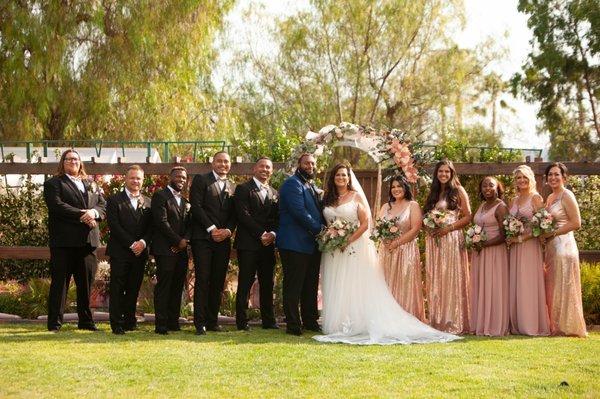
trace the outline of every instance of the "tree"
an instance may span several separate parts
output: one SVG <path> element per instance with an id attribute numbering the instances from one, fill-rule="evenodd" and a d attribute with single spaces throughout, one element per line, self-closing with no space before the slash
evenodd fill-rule
<path id="1" fill-rule="evenodd" d="M 518 10 L 529 15 L 528 25 L 533 31 L 532 51 L 522 68 L 523 72 L 513 77 L 513 90 L 519 92 L 530 102 L 540 101 L 539 117 L 543 122 L 543 128 L 550 132 L 551 142 L 550 156 L 555 159 L 598 158 L 600 134 L 600 118 L 598 104 L 600 81 L 600 5 L 597 0 L 519 0 Z"/>
<path id="2" fill-rule="evenodd" d="M 285 131 L 303 133 L 307 130 L 342 121 L 403 129 L 417 136 L 432 136 L 447 123 L 448 108 L 452 108 L 455 120 L 462 123 L 462 91 L 472 83 L 473 76 L 480 74 L 484 62 L 475 52 L 459 49 L 449 37 L 450 30 L 463 24 L 462 2 L 434 0 L 345 0 L 341 1 L 313 0 L 309 9 L 284 19 L 278 23 L 272 36 L 278 46 L 277 57 L 267 57 L 246 53 L 240 57 L 240 70 L 251 70 L 255 73 L 243 83 L 241 93 L 245 100 L 255 103 L 263 112 L 263 123 L 271 121 L 270 115 L 282 123 Z"/>
<path id="3" fill-rule="evenodd" d="M 0 7 L 0 139 L 71 139 L 94 138 L 117 139 L 168 139 L 199 136 L 210 129 L 225 130 L 222 124 L 228 123 L 225 117 L 218 123 L 211 122 L 212 110 L 216 105 L 214 90 L 209 82 L 214 55 L 212 45 L 215 33 L 221 27 L 224 14 L 229 8 L 233 0 L 201 0 L 148 2 L 140 0 L 116 0 L 30 1 L 6 1 Z"/>

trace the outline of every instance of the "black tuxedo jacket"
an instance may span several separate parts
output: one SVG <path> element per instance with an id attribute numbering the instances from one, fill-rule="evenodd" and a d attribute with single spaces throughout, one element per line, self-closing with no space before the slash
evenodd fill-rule
<path id="1" fill-rule="evenodd" d="M 276 231 L 278 224 L 278 202 L 277 191 L 271 187 L 268 188 L 268 192 L 264 202 L 261 200 L 260 191 L 254 180 L 255 179 L 251 179 L 246 182 L 237 186 L 235 191 L 234 200 L 238 226 L 235 242 L 235 248 L 245 250 L 256 250 L 263 247 L 260 238 L 264 232 Z"/>
<path id="2" fill-rule="evenodd" d="M 178 245 L 181 240 L 190 238 L 190 221 L 189 202 L 184 198 L 181 199 L 181 204 L 179 207 L 175 198 L 168 187 L 155 193 L 151 201 L 152 225 L 153 233 L 152 238 L 151 253 L 155 255 L 166 256 L 178 256 L 178 254 L 172 252 L 171 247 Z"/>
<path id="3" fill-rule="evenodd" d="M 82 247 L 88 244 L 95 248 L 100 245 L 100 236 L 98 226 L 91 228 L 79 220 L 82 214 L 81 209 L 95 209 L 99 215 L 98 222 L 105 217 L 105 201 L 95 185 L 90 185 L 87 181 L 83 181 L 86 191 L 85 196 L 66 175 L 51 177 L 44 184 L 44 197 L 48 210 L 49 247 Z"/>
<path id="4" fill-rule="evenodd" d="M 133 243 L 141 239 L 146 242 L 146 248 L 138 258 L 143 258 L 148 256 L 148 252 L 151 242 L 152 224 L 151 203 L 150 198 L 143 195 L 140 196 L 137 209 L 134 209 L 128 196 L 125 190 L 115 194 L 107 199 L 107 219 L 110 230 L 110 236 L 107 244 L 106 255 L 113 257 L 120 257 L 135 258 L 134 254 L 130 248 Z"/>
<path id="5" fill-rule="evenodd" d="M 236 225 L 235 211 L 233 201 L 233 195 L 235 187 L 229 180 L 225 183 L 225 187 L 222 193 L 212 171 L 208 173 L 194 176 L 190 190 L 190 198 L 193 227 L 192 239 L 210 239 L 210 235 L 206 229 L 213 225 L 220 229 L 227 228 L 233 233 L 235 229 Z"/>

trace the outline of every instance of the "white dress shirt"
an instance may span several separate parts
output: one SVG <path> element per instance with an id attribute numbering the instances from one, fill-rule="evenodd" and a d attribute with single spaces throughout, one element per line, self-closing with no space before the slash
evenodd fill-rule
<path id="1" fill-rule="evenodd" d="M 227 178 L 222 178 L 213 170 L 212 172 L 217 184 L 219 188 L 219 192 L 222 192 L 225 188 L 225 186 Z M 213 224 L 205 230 L 209 233 L 213 230 L 216 229 L 216 225 Z"/>
<path id="2" fill-rule="evenodd" d="M 169 185 L 167 186 L 175 198 L 178 206 L 181 206 L 182 196 L 181 197 L 181 192 L 179 192 L 175 190 Z"/>

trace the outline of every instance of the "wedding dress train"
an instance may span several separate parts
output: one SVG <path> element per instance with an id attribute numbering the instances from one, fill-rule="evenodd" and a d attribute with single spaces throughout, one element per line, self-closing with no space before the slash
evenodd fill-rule
<path id="1" fill-rule="evenodd" d="M 374 344 L 401 344 L 447 342 L 460 339 L 460 337 L 439 331 L 423 323 L 400 307 L 389 290 L 378 262 L 377 252 L 373 242 L 368 237 L 370 232 L 366 231 L 361 237 L 346 248 L 344 252 L 338 250 L 322 254 L 321 267 L 323 302 L 322 317 L 323 323 L 322 327 L 325 334 L 312 337 L 317 341 L 367 345 Z M 358 203 L 354 200 L 336 207 L 325 207 L 324 216 L 328 223 L 337 218 L 348 220 L 358 224 Z"/>

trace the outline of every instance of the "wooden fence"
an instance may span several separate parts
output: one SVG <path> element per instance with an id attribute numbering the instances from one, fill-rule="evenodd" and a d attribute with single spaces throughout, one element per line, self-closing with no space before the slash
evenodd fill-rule
<path id="1" fill-rule="evenodd" d="M 510 175 L 515 168 L 524 163 L 454 163 L 459 175 Z M 57 169 L 57 164 L 41 162 L 35 163 L 1 162 L 0 167 L 0 175 L 53 175 Z M 184 166 L 190 175 L 205 173 L 211 170 L 210 163 L 180 163 L 179 159 L 174 159 L 172 163 L 146 163 L 140 164 L 148 175 L 167 175 L 173 166 Z M 0 247 L 0 259 L 49 259 L 49 249 L 45 247 Z M 93 161 L 85 163 L 86 171 L 92 175 L 108 175 L 123 174 L 131 163 L 122 162 L 114 164 L 102 163 L 97 163 Z M 357 170 L 355 173 L 361 184 L 371 204 L 376 204 L 375 200 L 377 183 L 377 170 Z M 600 175 L 600 163 L 594 162 L 565 162 L 571 175 Z M 537 160 L 527 163 L 535 173 L 538 190 L 542 193 L 544 169 L 551 163 Z M 235 176 L 252 176 L 253 163 L 232 163 L 231 174 Z M 600 262 L 600 250 L 598 251 L 580 251 L 581 260 Z M 273 167 L 277 170 L 284 167 L 284 163 L 275 163 Z M 104 259 L 104 248 L 99 248 L 99 257 Z M 427 170 L 432 171 L 434 165 L 429 165 Z M 384 188 L 382 195 L 383 198 L 386 194 Z"/>

